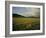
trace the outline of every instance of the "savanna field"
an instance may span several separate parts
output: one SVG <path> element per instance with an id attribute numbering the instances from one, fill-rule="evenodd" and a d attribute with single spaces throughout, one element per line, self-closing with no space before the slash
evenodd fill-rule
<path id="1" fill-rule="evenodd" d="M 40 18 L 30 18 L 18 17 L 13 17 L 13 21 L 12 19 L 13 23 L 13 29 L 11 30 L 16 31 L 27 30 L 40 30 Z"/>

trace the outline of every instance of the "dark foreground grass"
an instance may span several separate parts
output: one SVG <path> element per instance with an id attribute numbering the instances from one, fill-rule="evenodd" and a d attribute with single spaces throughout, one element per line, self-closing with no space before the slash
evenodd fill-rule
<path id="1" fill-rule="evenodd" d="M 26 30 L 40 30 L 40 18 L 18 18 L 14 17 L 13 20 L 13 31 L 17 31 Z"/>

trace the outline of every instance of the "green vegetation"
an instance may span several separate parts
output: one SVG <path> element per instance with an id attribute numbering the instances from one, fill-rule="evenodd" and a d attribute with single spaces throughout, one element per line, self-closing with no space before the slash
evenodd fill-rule
<path id="1" fill-rule="evenodd" d="M 27 18 L 21 17 L 23 18 L 13 17 L 13 31 L 20 30 L 18 31 L 23 30 L 40 30 L 40 18 Z"/>

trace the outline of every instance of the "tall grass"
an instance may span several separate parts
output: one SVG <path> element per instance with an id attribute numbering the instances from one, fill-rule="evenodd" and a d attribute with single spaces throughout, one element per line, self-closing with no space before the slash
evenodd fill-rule
<path id="1" fill-rule="evenodd" d="M 40 30 L 40 18 L 18 18 L 14 17 L 13 20 L 13 31 L 20 30 L 18 31 L 23 30 Z"/>

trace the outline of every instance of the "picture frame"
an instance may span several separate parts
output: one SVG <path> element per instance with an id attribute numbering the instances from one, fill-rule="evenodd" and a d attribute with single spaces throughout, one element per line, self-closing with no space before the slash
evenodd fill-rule
<path id="1" fill-rule="evenodd" d="M 44 15 L 46 14 L 44 13 L 44 3 L 35 3 L 35 2 L 19 2 L 19 1 L 5 1 L 5 35 L 6 37 L 31 36 L 31 35 L 44 35 L 45 32 L 44 32 L 45 29 L 44 28 L 46 27 L 44 26 L 44 18 L 45 16 Z M 14 9 L 16 13 L 19 13 L 21 15 L 22 14 L 22 16 L 19 16 L 25 19 L 25 16 L 26 18 L 30 18 L 29 16 L 30 16 L 29 9 L 31 10 L 32 9 L 33 12 L 32 12 L 33 17 L 31 16 L 31 18 L 34 18 L 35 17 L 37 19 L 37 14 L 39 19 L 38 21 L 36 20 L 37 22 L 39 21 L 39 26 L 38 25 L 36 29 L 35 28 L 34 29 L 33 28 L 29 30 L 29 29 L 27 30 L 20 29 L 18 30 L 18 29 L 14 30 L 15 27 L 17 26 L 15 26 L 13 27 L 13 21 L 12 20 L 16 21 L 14 19 L 14 15 L 13 14 L 16 14 L 14 13 Z M 22 11 L 27 10 L 27 12 L 25 13 Z M 40 12 L 36 14 L 36 13 L 34 13 L 37 10 L 37 12 Z M 18 21 L 16 20 L 17 22 L 15 24 L 18 24 Z M 25 24 L 27 26 L 26 24 L 27 24 L 27 21 L 26 21 L 26 24 Z M 23 20 L 24 22 L 23 23 L 25 23 L 25 21 Z M 17 15 L 17 18 L 18 18 L 18 15 Z M 22 12 L 21 14 L 20 12 Z M 23 15 L 24 17 L 22 17 Z M 30 21 L 29 19 L 28 21 Z M 39 27 L 39 29 L 37 29 Z M 21 21 L 22 19 L 19 22 Z M 27 8 L 25 9 L 25 8 Z M 18 9 L 20 9 L 18 10 Z M 17 12 L 16 11 L 17 10 Z M 32 24 L 32 22 L 31 23 Z M 23 25 L 25 25 L 23 24 Z M 22 28 L 20 27 L 20 28 Z M 30 11 L 31 12 L 31 11 Z M 27 12 L 28 12 L 28 13 Z M 25 14 L 25 15 L 24 14 Z M 39 14 L 39 15 L 38 14 Z M 16 15 L 15 15 L 16 16 Z M 28 15 L 28 16 L 27 16 Z M 36 16 L 35 15 L 36 15 Z M 13 16 L 13 17 L 12 16 Z M 15 18 L 16 19 L 16 18 Z M 22 23 L 22 22 L 21 22 Z M 29 26 L 29 25 L 28 25 Z"/>

